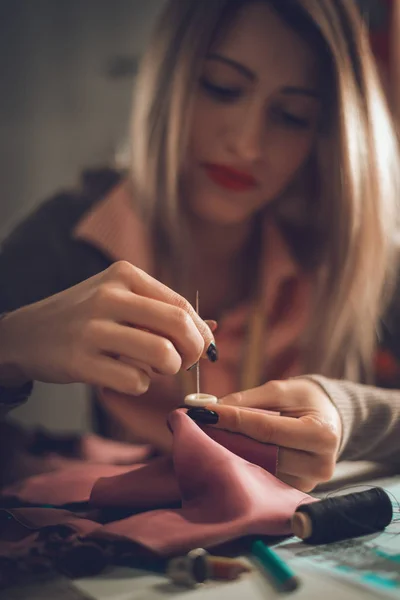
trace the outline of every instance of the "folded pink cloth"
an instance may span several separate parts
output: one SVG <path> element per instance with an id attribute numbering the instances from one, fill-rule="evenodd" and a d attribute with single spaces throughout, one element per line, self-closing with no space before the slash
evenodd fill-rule
<path id="1" fill-rule="evenodd" d="M 290 533 L 290 519 L 298 505 L 306 499 L 307 495 L 286 485 L 269 472 L 231 452 L 213 440 L 182 412 L 176 411 L 170 415 L 169 422 L 174 435 L 173 448 L 173 464 L 182 503 L 182 508 L 171 510 L 160 510 L 139 514 L 105 526 L 100 530 L 93 532 L 94 536 L 108 534 L 128 537 L 151 550 L 164 555 L 182 553 L 196 547 L 211 547 L 248 534 L 269 535 L 284 535 Z M 258 444 L 258 454 L 270 455 L 269 464 L 276 466 L 276 447 Z M 97 494 L 95 484 L 91 500 Z M 111 478 L 107 485 L 114 485 Z"/>
<path id="2" fill-rule="evenodd" d="M 77 564 L 80 575 L 103 567 L 110 561 L 117 561 L 122 544 L 125 554 L 168 557 L 199 547 L 211 548 L 237 538 L 250 535 L 285 535 L 290 533 L 290 519 L 299 503 L 312 500 L 310 496 L 288 486 L 275 477 L 278 450 L 275 446 L 262 444 L 244 436 L 233 434 L 208 427 L 201 428 L 182 411 L 178 410 L 169 415 L 169 425 L 173 434 L 173 453 L 135 466 L 122 466 L 83 464 L 35 476 L 6 488 L 0 498 L 1 505 L 9 507 L 0 512 L 0 556 L 28 557 L 40 555 L 75 575 Z M 73 502 L 82 512 L 69 510 L 64 509 Z M 49 507 L 32 507 L 39 504 Z"/>

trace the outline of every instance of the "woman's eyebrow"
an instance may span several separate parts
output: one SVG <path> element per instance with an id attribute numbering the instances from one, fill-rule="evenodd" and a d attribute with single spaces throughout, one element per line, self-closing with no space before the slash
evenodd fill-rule
<path id="1" fill-rule="evenodd" d="M 256 73 L 238 61 L 217 53 L 211 53 L 206 56 L 206 60 L 210 60 L 220 62 L 234 69 L 249 80 L 253 82 L 258 80 Z M 299 95 L 319 99 L 320 95 L 316 89 L 303 86 L 286 86 L 281 89 L 282 93 L 289 95 Z"/>
<path id="2" fill-rule="evenodd" d="M 255 81 L 257 78 L 256 74 L 247 67 L 233 59 L 227 57 L 220 54 L 212 53 L 206 56 L 206 60 L 211 60 L 221 62 L 233 68 L 241 74 L 251 81 Z"/>

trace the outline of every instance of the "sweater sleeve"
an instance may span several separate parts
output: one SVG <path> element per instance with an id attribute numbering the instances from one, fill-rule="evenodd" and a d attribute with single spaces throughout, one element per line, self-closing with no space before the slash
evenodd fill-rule
<path id="1" fill-rule="evenodd" d="M 375 387 L 351 382 L 334 380 L 318 375 L 312 375 L 310 378 L 322 387 L 338 410 L 342 423 L 342 437 L 340 455 L 340 460 L 365 460 L 400 464 L 400 390 L 393 390 Z"/>

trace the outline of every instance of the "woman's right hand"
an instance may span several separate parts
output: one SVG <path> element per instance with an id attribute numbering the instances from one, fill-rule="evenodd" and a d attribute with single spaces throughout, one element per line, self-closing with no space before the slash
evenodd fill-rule
<path id="1" fill-rule="evenodd" d="M 181 368 L 187 369 L 204 356 L 214 361 L 217 357 L 213 334 L 209 325 L 199 317 L 188 301 L 146 273 L 127 262 L 122 261 L 113 264 L 106 270 L 71 288 L 37 303 L 29 305 L 7 314 L 0 321 L 0 383 L 12 385 L 25 380 L 37 380 L 55 383 L 81 382 L 112 389 L 126 394 L 139 395 L 147 391 L 152 373 L 175 375 Z"/>

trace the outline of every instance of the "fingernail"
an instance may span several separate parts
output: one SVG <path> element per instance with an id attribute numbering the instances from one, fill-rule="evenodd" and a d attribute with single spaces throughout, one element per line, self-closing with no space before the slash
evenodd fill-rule
<path id="1" fill-rule="evenodd" d="M 206 353 L 208 358 L 210 362 L 216 362 L 218 359 L 218 351 L 216 345 L 213 343 L 211 343 L 208 348 Z"/>
<path id="2" fill-rule="evenodd" d="M 202 424 L 215 424 L 219 421 L 219 416 L 216 412 L 203 408 L 192 408 L 187 411 L 187 415 L 193 420 Z"/>
<path id="3" fill-rule="evenodd" d="M 197 362 L 192 365 L 192 366 L 187 369 L 187 371 L 191 371 L 197 366 Z"/>

